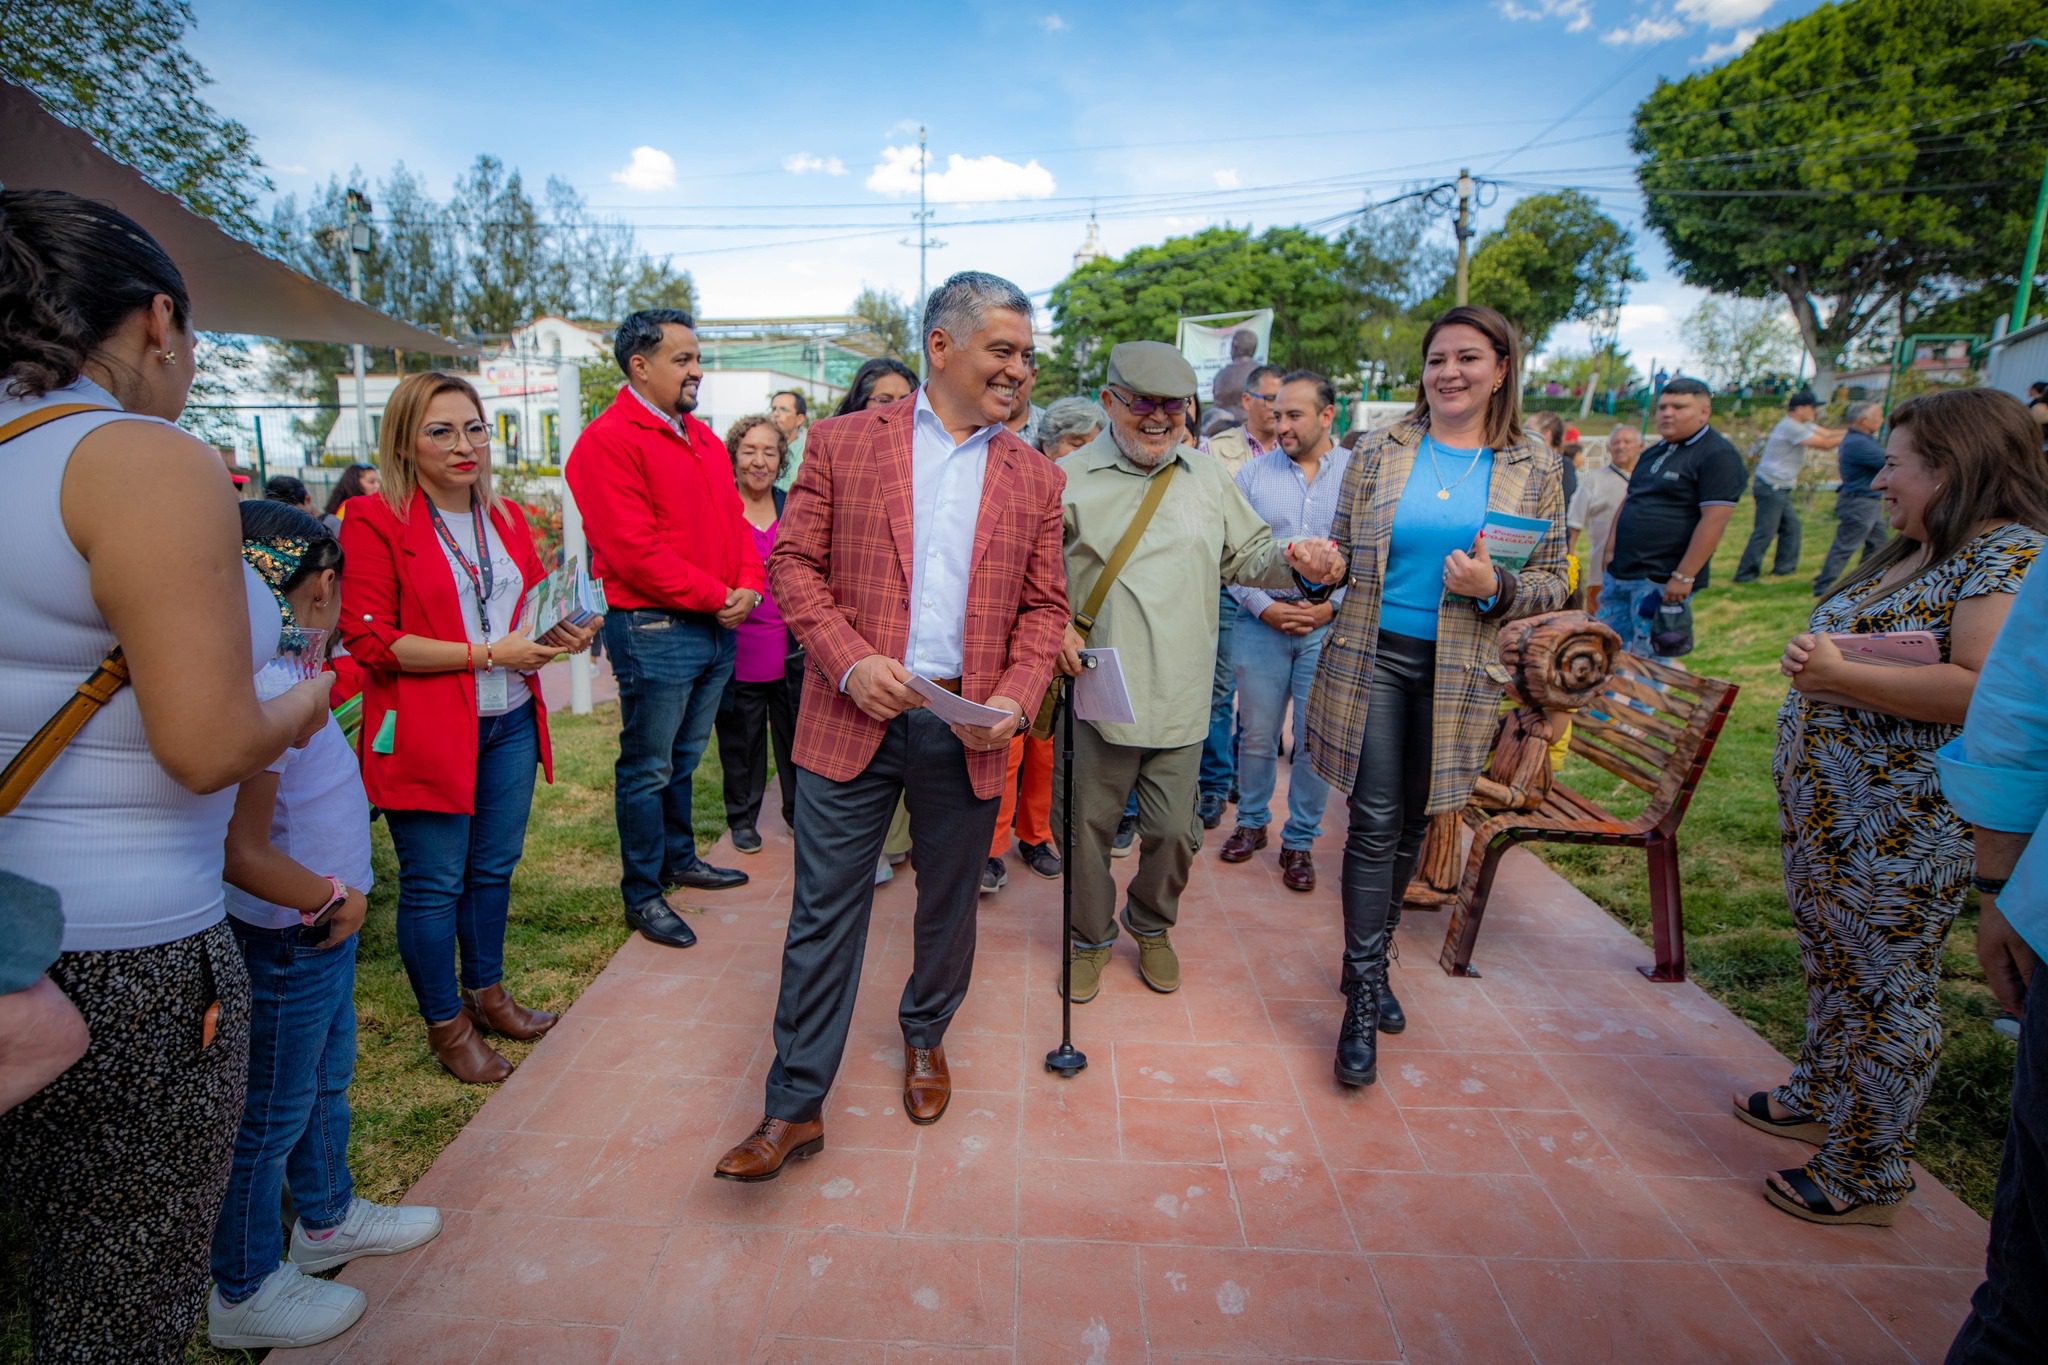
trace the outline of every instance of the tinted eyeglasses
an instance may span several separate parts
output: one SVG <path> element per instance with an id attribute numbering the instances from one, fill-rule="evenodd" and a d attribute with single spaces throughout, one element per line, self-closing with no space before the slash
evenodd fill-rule
<path id="1" fill-rule="evenodd" d="M 1188 408 L 1188 400 L 1183 398 L 1157 399 L 1147 397 L 1126 395 L 1114 389 L 1107 390 L 1134 415 L 1142 417 L 1162 411 L 1170 417 L 1180 417 Z"/>
<path id="2" fill-rule="evenodd" d="M 424 428 L 423 434 L 442 451 L 452 452 L 466 445 L 472 448 L 483 448 L 489 446 L 491 439 L 491 429 L 481 420 L 473 420 L 458 429 L 445 423 L 435 423 Z"/>

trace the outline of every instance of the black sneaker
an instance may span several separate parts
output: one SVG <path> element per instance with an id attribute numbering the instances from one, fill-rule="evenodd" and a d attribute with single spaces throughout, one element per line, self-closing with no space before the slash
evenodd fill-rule
<path id="1" fill-rule="evenodd" d="M 1226 808 L 1225 798 L 1222 793 L 1202 792 L 1197 800 L 1197 811 L 1204 829 L 1212 830 L 1218 827 Z"/>
<path id="2" fill-rule="evenodd" d="M 1001 890 L 1007 885 L 1008 876 L 1005 863 L 1001 858 L 991 857 L 987 862 L 980 881 L 980 893 L 984 895 L 992 894 Z"/>
<path id="3" fill-rule="evenodd" d="M 1121 817 L 1112 843 L 1111 856 L 1116 859 L 1130 855 L 1137 832 L 1138 822 L 1136 817 L 1126 815 Z"/>
<path id="4" fill-rule="evenodd" d="M 757 829 L 751 826 L 736 826 L 731 829 L 731 842 L 736 851 L 749 854 L 757 852 L 763 847 L 763 840 Z"/>
<path id="5" fill-rule="evenodd" d="M 1020 842 L 1018 846 L 1020 855 L 1031 872 L 1044 879 L 1058 879 L 1062 873 L 1062 860 L 1050 842 L 1040 843 L 1028 843 Z"/>

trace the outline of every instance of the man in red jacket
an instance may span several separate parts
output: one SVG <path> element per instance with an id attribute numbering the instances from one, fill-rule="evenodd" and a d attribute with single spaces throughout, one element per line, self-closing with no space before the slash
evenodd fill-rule
<path id="1" fill-rule="evenodd" d="M 873 871 L 899 796 L 907 801 L 917 870 L 914 964 L 898 1010 L 905 1047 L 905 1109 L 913 1123 L 936 1122 L 951 1094 L 942 1036 L 968 991 L 980 885 L 1011 739 L 1045 693 L 1067 622 L 1059 470 L 1003 426 L 1027 379 L 1033 346 L 1031 302 L 1012 284 L 991 275 L 965 272 L 940 285 L 925 308 L 927 382 L 912 400 L 814 425 L 769 558 L 777 603 L 808 656 L 793 755 L 797 769 L 795 870 L 763 1121 L 716 1166 L 717 1177 L 745 1181 L 774 1179 L 786 1160 L 822 1149 L 821 1107 L 843 1055 L 856 996 L 873 896 Z M 926 703 L 948 692 L 994 709 L 993 721 L 946 724 Z"/>
<path id="2" fill-rule="evenodd" d="M 691 819 L 692 781 L 735 659 L 735 627 L 762 601 L 766 577 L 746 524 L 726 448 L 710 429 L 692 415 L 703 371 L 692 317 L 679 309 L 653 309 L 631 314 L 617 329 L 613 351 L 627 382 L 615 399 L 580 435 L 564 472 L 583 515 L 594 575 L 603 580 L 609 605 L 604 642 L 619 689 L 622 727 L 614 786 L 626 922 L 653 941 L 681 948 L 695 943 L 695 935 L 663 898 L 671 886 L 716 889 L 744 884 L 745 873 L 711 866 L 697 856 Z"/>

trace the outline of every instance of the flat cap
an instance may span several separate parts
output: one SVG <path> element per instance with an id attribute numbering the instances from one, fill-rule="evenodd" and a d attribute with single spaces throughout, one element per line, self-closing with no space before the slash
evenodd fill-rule
<path id="1" fill-rule="evenodd" d="M 1131 341 L 1117 344 L 1111 351 L 1107 377 L 1108 384 L 1128 389 L 1136 395 L 1166 398 L 1187 398 L 1196 395 L 1197 378 L 1191 365 L 1174 347 L 1159 341 Z"/>

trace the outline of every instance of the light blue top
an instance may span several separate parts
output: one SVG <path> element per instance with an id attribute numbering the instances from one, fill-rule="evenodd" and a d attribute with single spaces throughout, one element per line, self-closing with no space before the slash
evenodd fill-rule
<path id="1" fill-rule="evenodd" d="M 957 678 L 962 672 L 968 582 L 988 449 L 999 424 L 987 424 L 956 445 L 930 404 L 921 385 L 915 402 L 912 450 L 913 540 L 910 625 L 904 664 L 914 672 L 930 678 Z"/>
<path id="2" fill-rule="evenodd" d="M 1963 733 L 1936 752 L 1943 793 L 1952 806 L 1971 823 L 1995 830 L 2033 835 L 1997 903 L 2004 916 L 2037 954 L 2048 955 L 2048 653 L 2039 646 L 2048 635 L 2048 576 L 2036 571 L 2028 575 L 1991 650 L 1973 693 Z"/>
<path id="3" fill-rule="evenodd" d="M 1315 481 L 1310 484 L 1295 461 L 1279 446 L 1253 457 L 1238 470 L 1235 481 L 1256 512 L 1270 525 L 1276 538 L 1287 542 L 1302 537 L 1329 538 L 1337 502 L 1353 452 L 1335 443 L 1322 455 Z M 1261 587 L 1232 584 L 1227 587 L 1241 609 L 1255 618 L 1276 600 L 1299 600 L 1301 593 L 1290 590 L 1269 591 Z M 1342 602 L 1341 589 L 1328 598 L 1333 603 Z"/>
<path id="4" fill-rule="evenodd" d="M 1470 550 L 1486 519 L 1493 450 L 1448 447 L 1425 435 L 1393 518 L 1385 575 L 1379 625 L 1383 629 L 1419 639 L 1436 640 L 1440 605 L 1445 593 L 1443 574 L 1444 560 L 1453 549 Z M 1438 498 L 1439 489 L 1448 486 L 1449 499 Z"/>

